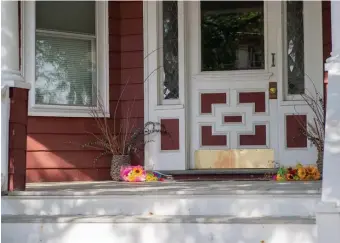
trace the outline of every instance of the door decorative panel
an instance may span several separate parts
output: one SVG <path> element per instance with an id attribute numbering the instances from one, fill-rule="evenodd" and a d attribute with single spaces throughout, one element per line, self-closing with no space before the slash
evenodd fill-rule
<path id="1" fill-rule="evenodd" d="M 227 148 L 239 148 L 253 146 L 257 148 L 269 148 L 269 130 L 270 118 L 268 94 L 266 90 L 252 91 L 247 91 L 234 89 L 230 89 L 222 93 L 207 91 L 197 91 L 199 95 L 199 105 L 197 114 L 195 118 L 199 125 L 199 137 L 201 142 L 199 148 L 207 146 L 213 147 L 224 146 Z"/>
<path id="2" fill-rule="evenodd" d="M 191 143 L 193 158 L 193 167 L 198 168 L 266 168 L 274 166 L 274 149 L 277 144 L 276 139 L 275 118 L 276 111 L 275 107 L 276 103 L 269 100 L 268 85 L 270 73 L 263 73 L 256 78 L 262 78 L 262 81 L 256 80 L 247 81 L 246 76 L 243 81 L 230 78 L 212 79 L 204 74 L 199 74 L 192 78 L 192 97 L 196 97 L 192 103 L 192 121 L 191 125 L 192 135 Z M 224 88 L 229 86 L 229 90 Z"/>

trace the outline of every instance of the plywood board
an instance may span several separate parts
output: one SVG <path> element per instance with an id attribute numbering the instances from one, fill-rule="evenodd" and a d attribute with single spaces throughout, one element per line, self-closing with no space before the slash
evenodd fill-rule
<path id="1" fill-rule="evenodd" d="M 243 168 L 274 168 L 274 151 L 271 149 L 232 149 L 230 150 L 199 150 L 195 151 L 195 169 L 220 169 Z"/>

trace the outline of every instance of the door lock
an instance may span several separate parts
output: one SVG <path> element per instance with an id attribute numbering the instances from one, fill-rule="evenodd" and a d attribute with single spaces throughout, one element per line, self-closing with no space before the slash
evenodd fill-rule
<path id="1" fill-rule="evenodd" d="M 277 82 L 269 82 L 269 99 L 277 99 Z"/>

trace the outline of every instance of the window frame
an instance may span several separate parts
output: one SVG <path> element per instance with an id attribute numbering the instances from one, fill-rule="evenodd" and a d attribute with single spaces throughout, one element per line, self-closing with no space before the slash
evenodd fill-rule
<path id="1" fill-rule="evenodd" d="M 32 87 L 29 92 L 28 109 L 28 116 L 34 116 L 67 117 L 91 117 L 90 110 L 94 107 L 56 105 L 43 105 L 35 103 L 35 64 L 36 57 L 35 53 L 36 27 L 36 8 L 35 1 L 23 1 L 22 3 L 21 18 L 21 44 L 22 42 L 21 54 L 22 64 L 21 69 L 26 82 L 30 83 Z M 95 22 L 96 31 L 95 35 L 96 43 L 95 53 L 96 57 L 96 71 L 97 93 L 96 97 L 101 97 L 105 112 L 105 116 L 109 118 L 109 65 L 109 53 L 108 38 L 109 34 L 108 21 L 108 1 L 95 1 Z M 96 108 L 98 109 L 98 98 Z M 74 34 L 74 36 L 79 36 L 79 34 Z"/>

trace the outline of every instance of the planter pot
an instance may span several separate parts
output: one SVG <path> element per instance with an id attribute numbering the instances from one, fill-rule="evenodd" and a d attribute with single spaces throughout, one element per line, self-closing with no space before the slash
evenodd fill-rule
<path id="1" fill-rule="evenodd" d="M 323 158 L 324 154 L 323 151 L 318 151 L 318 157 L 316 162 L 318 170 L 319 170 L 321 177 L 322 179 L 323 169 Z"/>
<path id="2" fill-rule="evenodd" d="M 121 180 L 120 179 L 120 172 L 121 166 L 125 166 L 130 165 L 131 160 L 129 155 L 113 155 L 112 157 L 111 164 L 110 173 L 112 180 L 117 181 Z"/>

